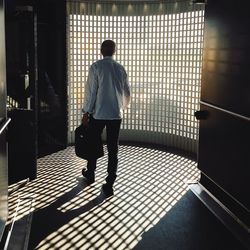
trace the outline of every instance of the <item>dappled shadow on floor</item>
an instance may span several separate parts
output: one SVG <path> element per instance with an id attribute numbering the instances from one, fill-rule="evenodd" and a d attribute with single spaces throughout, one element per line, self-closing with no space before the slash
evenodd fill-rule
<path id="1" fill-rule="evenodd" d="M 75 186 L 69 191 L 64 194 L 55 201 L 48 206 L 38 210 L 34 212 L 33 217 L 33 223 L 31 232 L 29 245 L 29 249 L 34 249 L 44 239 L 58 230 L 69 222 L 73 219 L 82 214 L 90 211 L 90 210 L 104 202 L 106 198 L 102 192 L 97 196 L 89 201 L 81 207 L 77 208 L 78 209 L 69 210 L 65 212 L 58 210 L 59 207 L 68 202 L 75 197 L 87 187 L 86 183 L 83 181 L 79 181 L 78 185 Z M 49 245 L 52 250 L 53 248 L 54 242 L 49 240 L 45 241 L 45 245 Z M 39 246 L 42 247 L 42 244 Z"/>
<path id="2" fill-rule="evenodd" d="M 142 235 L 159 223 L 188 191 L 187 180 L 199 180 L 199 172 L 195 161 L 176 154 L 152 148 L 146 148 L 130 145 L 120 145 L 118 177 L 114 187 L 115 195 L 106 200 L 101 193 L 101 188 L 106 176 L 107 161 L 106 146 L 105 150 L 105 156 L 97 160 L 96 182 L 87 187 L 81 180 L 76 180 L 81 174 L 82 169 L 87 162 L 75 156 L 73 146 L 38 160 L 38 177 L 24 188 L 20 189 L 19 193 L 32 195 L 35 199 L 33 219 L 31 230 L 29 249 L 41 249 L 45 250 L 58 249 L 109 249 L 129 250 L 134 248 L 141 239 Z M 10 197 L 10 207 L 14 207 L 14 197 Z"/>

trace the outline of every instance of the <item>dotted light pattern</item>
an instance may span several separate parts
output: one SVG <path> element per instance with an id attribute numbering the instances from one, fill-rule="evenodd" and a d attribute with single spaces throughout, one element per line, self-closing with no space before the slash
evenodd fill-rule
<path id="1" fill-rule="evenodd" d="M 86 161 L 75 156 L 73 146 L 48 156 L 38 159 L 38 177 L 9 196 L 10 219 L 12 217 L 19 197 L 30 197 L 34 198 L 33 207 L 33 216 L 29 247 L 31 249 L 41 249 L 45 250 L 58 249 L 93 249 L 108 250 L 113 249 L 126 250 L 133 249 L 141 239 L 143 234 L 158 223 L 185 194 L 188 189 L 186 181 L 191 180 L 195 181 L 199 180 L 200 173 L 197 168 L 197 163 L 191 159 L 172 153 L 152 148 L 145 148 L 133 145 L 121 145 L 119 151 L 118 177 L 114 186 L 115 194 L 112 198 L 105 199 L 101 192 L 101 186 L 105 181 L 107 166 L 107 150 L 105 145 L 105 156 L 98 160 L 96 172 L 96 182 L 87 187 L 81 179 L 81 169 L 86 166 Z M 27 207 L 20 208 L 18 219 L 28 215 Z"/>
<path id="2" fill-rule="evenodd" d="M 73 131 L 80 123 L 84 92 L 84 85 L 87 79 L 89 66 L 95 61 L 102 58 L 100 52 L 100 46 L 103 40 L 112 38 L 117 44 L 117 51 L 114 58 L 124 66 L 128 74 L 132 92 L 131 104 L 124 114 L 121 135 L 121 139 L 149 142 L 171 146 L 195 152 L 198 138 L 198 123 L 195 119 L 194 112 L 199 109 L 203 38 L 204 18 L 203 6 L 197 5 L 190 5 L 190 1 L 183 2 L 154 4 L 135 3 L 131 4 L 113 3 L 104 3 L 98 4 L 94 3 L 68 2 L 68 73 L 69 95 L 69 142 L 74 142 Z"/>

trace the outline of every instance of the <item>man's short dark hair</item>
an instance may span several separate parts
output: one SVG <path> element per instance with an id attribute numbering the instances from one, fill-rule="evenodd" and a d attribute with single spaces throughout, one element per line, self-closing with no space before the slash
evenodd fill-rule
<path id="1" fill-rule="evenodd" d="M 101 48 L 101 52 L 103 56 L 112 56 L 115 52 L 116 45 L 114 41 L 110 40 L 106 40 L 102 43 Z"/>

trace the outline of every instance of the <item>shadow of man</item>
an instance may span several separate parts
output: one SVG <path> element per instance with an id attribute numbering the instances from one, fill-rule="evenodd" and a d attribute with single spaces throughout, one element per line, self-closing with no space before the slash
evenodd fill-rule
<path id="1" fill-rule="evenodd" d="M 80 215 L 90 210 L 99 205 L 104 201 L 108 199 L 102 192 L 96 197 L 83 206 L 79 208 L 63 212 L 57 209 L 61 206 L 72 199 L 86 187 L 87 187 L 87 184 L 80 180 L 77 185 L 67 192 L 60 197 L 55 201 L 48 206 L 44 208 L 38 210 L 34 212 L 33 216 L 31 229 L 28 249 L 35 249 L 38 244 L 48 236 L 54 232 L 55 232 L 61 227 L 65 225 L 70 221 Z"/>

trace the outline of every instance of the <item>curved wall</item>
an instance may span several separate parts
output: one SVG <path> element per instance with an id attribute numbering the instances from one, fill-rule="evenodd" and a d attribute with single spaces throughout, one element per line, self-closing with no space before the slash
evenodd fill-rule
<path id="1" fill-rule="evenodd" d="M 138 2 L 128 3 L 110 2 L 100 3 L 71 1 L 67 3 L 68 72 L 69 120 L 69 129 L 68 133 L 69 143 L 74 143 L 73 134 L 74 128 L 81 122 L 81 109 L 84 93 L 84 84 L 87 78 L 89 66 L 96 60 L 101 59 L 100 46 L 103 40 L 112 38 L 117 44 L 118 48 L 115 59 L 126 67 L 132 91 L 132 98 L 130 106 L 125 112 L 121 132 L 121 140 L 136 141 L 159 144 L 183 149 L 195 153 L 198 137 L 198 123 L 192 115 L 199 107 L 203 35 L 204 11 L 201 5 L 191 5 L 189 1 L 170 3 L 148 3 Z"/>

